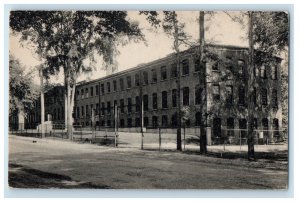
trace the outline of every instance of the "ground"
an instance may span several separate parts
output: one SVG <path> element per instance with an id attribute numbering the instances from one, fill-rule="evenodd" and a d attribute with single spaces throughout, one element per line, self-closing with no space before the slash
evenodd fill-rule
<path id="1" fill-rule="evenodd" d="M 25 188 L 98 188 L 123 189 L 146 189 L 151 188 L 168 189 L 286 189 L 288 183 L 287 158 L 264 159 L 260 159 L 254 162 L 250 162 L 246 159 L 240 158 L 221 158 L 210 155 L 203 156 L 196 153 L 186 152 L 147 150 L 141 150 L 137 148 L 115 148 L 111 146 L 100 146 L 95 144 L 81 143 L 49 138 L 42 139 L 9 135 L 9 183 L 10 187 Z"/>

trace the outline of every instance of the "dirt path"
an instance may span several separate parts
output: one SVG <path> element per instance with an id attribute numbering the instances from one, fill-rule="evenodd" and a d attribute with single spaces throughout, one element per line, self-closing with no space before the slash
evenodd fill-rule
<path id="1" fill-rule="evenodd" d="M 10 136 L 9 141 L 9 149 L 10 153 L 9 160 L 10 165 L 9 172 L 10 185 L 14 187 L 33 187 L 48 188 L 52 187 L 61 188 L 90 188 L 143 189 L 147 188 L 194 189 L 269 189 L 276 188 L 282 189 L 287 187 L 287 164 L 280 164 L 264 161 L 252 162 L 242 159 L 222 159 L 218 158 L 173 152 L 143 151 L 135 149 L 104 147 L 94 145 L 73 143 L 66 141 L 43 139 L 39 139 Z M 34 144 L 33 140 L 38 140 Z"/>

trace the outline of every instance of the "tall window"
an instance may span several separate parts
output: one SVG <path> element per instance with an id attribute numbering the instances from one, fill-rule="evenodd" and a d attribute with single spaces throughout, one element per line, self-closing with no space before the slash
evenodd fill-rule
<path id="1" fill-rule="evenodd" d="M 152 119 L 152 126 L 155 128 L 159 127 L 158 126 L 158 120 L 157 116 L 153 116 Z"/>
<path id="2" fill-rule="evenodd" d="M 99 93 L 99 85 L 96 85 L 96 94 L 98 97 Z"/>
<path id="3" fill-rule="evenodd" d="M 96 106 L 96 115 L 99 115 L 100 114 L 100 110 L 99 103 L 97 103 Z"/>
<path id="4" fill-rule="evenodd" d="M 171 124 L 172 128 L 178 127 L 177 126 L 177 113 L 175 112 L 171 117 Z"/>
<path id="5" fill-rule="evenodd" d="M 227 94 L 226 99 L 226 103 L 228 106 L 232 106 L 233 104 L 233 86 L 229 85 L 227 86 L 226 87 L 226 92 Z"/>
<path id="6" fill-rule="evenodd" d="M 271 69 L 271 77 L 273 80 L 277 80 L 277 67 L 276 66 L 272 66 Z"/>
<path id="7" fill-rule="evenodd" d="M 196 59 L 194 63 L 194 66 L 195 70 L 193 71 L 198 72 L 202 69 L 201 68 L 200 59 Z"/>
<path id="8" fill-rule="evenodd" d="M 157 74 L 155 69 L 153 69 L 151 70 L 152 76 L 152 83 L 156 83 L 157 81 Z"/>
<path id="9" fill-rule="evenodd" d="M 148 85 L 148 72 L 144 71 L 143 73 L 143 77 L 144 85 Z"/>
<path id="10" fill-rule="evenodd" d="M 177 76 L 177 64 L 175 63 L 174 62 L 171 66 L 171 78 L 176 78 Z"/>
<path id="11" fill-rule="evenodd" d="M 135 119 L 135 127 L 140 127 L 141 125 L 140 119 L 141 118 L 137 117 Z"/>
<path id="12" fill-rule="evenodd" d="M 162 115 L 162 127 L 167 127 L 168 125 L 168 116 L 166 115 Z"/>
<path id="13" fill-rule="evenodd" d="M 90 106 L 86 105 L 86 116 L 89 116 L 89 107 Z"/>
<path id="14" fill-rule="evenodd" d="M 157 93 L 153 93 L 152 96 L 152 106 L 153 110 L 156 110 L 158 106 L 157 101 Z"/>
<path id="15" fill-rule="evenodd" d="M 177 105 L 177 89 L 173 89 L 172 92 L 172 107 L 176 107 Z"/>
<path id="16" fill-rule="evenodd" d="M 81 107 L 81 113 L 82 111 L 81 115 L 83 118 L 85 114 L 84 113 L 84 106 Z"/>
<path id="17" fill-rule="evenodd" d="M 101 94 L 104 94 L 104 84 L 102 82 L 101 87 Z"/>
<path id="18" fill-rule="evenodd" d="M 265 66 L 261 66 L 260 69 L 260 77 L 262 78 L 266 78 L 267 77 L 266 74 L 266 67 Z"/>
<path id="19" fill-rule="evenodd" d="M 138 73 L 136 74 L 135 75 L 135 85 L 138 86 L 140 85 L 140 77 Z"/>
<path id="20" fill-rule="evenodd" d="M 262 105 L 267 105 L 268 103 L 268 98 L 267 100 L 268 96 L 267 93 L 267 89 L 266 88 L 262 88 L 261 91 L 261 101 Z"/>
<path id="21" fill-rule="evenodd" d="M 167 91 L 163 91 L 162 94 L 162 108 L 168 108 L 168 100 Z"/>
<path id="22" fill-rule="evenodd" d="M 111 89 L 110 86 L 110 82 L 107 82 L 107 93 L 110 93 Z"/>
<path id="23" fill-rule="evenodd" d="M 92 116 L 93 115 L 94 105 L 92 103 L 90 107 L 91 115 Z"/>
<path id="24" fill-rule="evenodd" d="M 143 103 L 144 107 L 143 105 L 144 111 L 148 111 L 148 95 L 143 95 Z"/>
<path id="25" fill-rule="evenodd" d="M 166 66 L 162 66 L 161 69 L 161 80 L 166 80 L 167 79 L 167 75 Z"/>
<path id="26" fill-rule="evenodd" d="M 144 127 L 148 127 L 149 125 L 149 118 L 148 117 L 144 117 Z"/>
<path id="27" fill-rule="evenodd" d="M 89 94 L 88 92 L 88 88 L 86 88 L 85 91 L 85 97 L 87 98 Z"/>
<path id="28" fill-rule="evenodd" d="M 123 113 L 124 113 L 124 99 L 121 99 L 120 102 L 120 112 Z"/>
<path id="29" fill-rule="evenodd" d="M 101 104 L 101 115 L 104 115 L 105 113 L 105 103 L 103 101 Z"/>
<path id="30" fill-rule="evenodd" d="M 182 75 L 188 75 L 189 73 L 189 61 L 190 60 L 186 59 L 182 61 Z"/>
<path id="31" fill-rule="evenodd" d="M 77 118 L 80 118 L 80 107 L 77 107 Z"/>
<path id="32" fill-rule="evenodd" d="M 109 100 L 107 103 L 107 114 L 110 114 L 111 112 L 111 102 Z"/>
<path id="33" fill-rule="evenodd" d="M 213 84 L 212 88 L 213 86 L 213 93 L 212 91 L 213 95 L 213 98 L 215 101 L 220 100 L 220 88 L 219 84 Z"/>
<path id="34" fill-rule="evenodd" d="M 131 113 L 132 111 L 132 100 L 133 99 L 129 98 L 127 100 L 127 109 L 128 113 Z"/>
<path id="35" fill-rule="evenodd" d="M 139 112 L 140 110 L 140 97 L 138 96 L 137 95 L 135 99 L 136 107 L 136 112 Z"/>
<path id="36" fill-rule="evenodd" d="M 81 97 L 83 100 L 84 96 L 84 89 L 81 89 Z"/>
<path id="37" fill-rule="evenodd" d="M 201 104 L 202 98 L 202 89 L 199 84 L 195 86 L 195 104 L 197 105 Z"/>
<path id="38" fill-rule="evenodd" d="M 127 121 L 127 127 L 130 128 L 132 127 L 132 118 L 128 118 Z"/>
<path id="39" fill-rule="evenodd" d="M 183 106 L 188 106 L 189 104 L 189 87 L 184 87 L 183 90 Z"/>
<path id="40" fill-rule="evenodd" d="M 196 112 L 195 117 L 195 124 L 196 126 L 200 126 L 201 124 L 201 112 Z"/>
<path id="41" fill-rule="evenodd" d="M 234 118 L 231 117 L 227 119 L 227 129 L 230 129 L 228 130 L 227 131 L 227 135 L 228 137 L 233 136 L 234 136 L 234 131 L 231 129 L 234 129 Z"/>
<path id="42" fill-rule="evenodd" d="M 121 91 L 123 91 L 125 87 L 124 84 L 124 79 L 122 78 L 121 77 L 119 81 L 121 82 L 119 82 Z"/>
<path id="43" fill-rule="evenodd" d="M 127 88 L 131 88 L 131 77 L 129 76 L 127 76 Z"/>
<path id="44" fill-rule="evenodd" d="M 239 97 L 238 104 L 241 105 L 245 105 L 245 88 L 243 87 L 239 87 L 238 93 L 239 91 Z"/>
<path id="45" fill-rule="evenodd" d="M 272 94 L 272 104 L 273 108 L 277 108 L 278 107 L 278 103 L 277 90 L 275 89 L 273 89 Z"/>
<path id="46" fill-rule="evenodd" d="M 113 82 L 113 89 L 115 93 L 117 90 L 117 81 L 115 79 Z"/>
<path id="47" fill-rule="evenodd" d="M 93 96 L 94 96 L 94 88 L 92 87 L 90 87 L 90 95 Z"/>
<path id="48" fill-rule="evenodd" d="M 77 90 L 76 94 L 76 98 L 79 99 L 80 97 L 80 92 Z"/>

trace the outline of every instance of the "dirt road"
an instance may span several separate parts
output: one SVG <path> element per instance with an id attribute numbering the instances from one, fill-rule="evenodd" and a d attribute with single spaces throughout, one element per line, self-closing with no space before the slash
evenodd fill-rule
<path id="1" fill-rule="evenodd" d="M 136 149 L 116 148 L 49 139 L 42 139 L 19 137 L 10 135 L 9 140 L 9 176 L 10 186 L 34 188 L 34 187 L 45 188 L 55 187 L 58 188 L 90 188 L 139 189 L 155 188 L 164 189 L 234 189 L 287 189 L 288 175 L 286 167 L 278 166 L 269 162 L 249 162 L 244 159 L 224 159 L 177 152 L 143 151 Z"/>

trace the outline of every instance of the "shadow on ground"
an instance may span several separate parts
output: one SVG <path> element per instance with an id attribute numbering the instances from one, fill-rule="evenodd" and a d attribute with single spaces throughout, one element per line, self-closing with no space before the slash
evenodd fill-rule
<path id="1" fill-rule="evenodd" d="M 47 172 L 45 172 L 16 164 L 9 164 L 9 172 L 8 176 L 9 182 L 9 186 L 15 188 L 39 188 L 43 189 L 48 188 L 57 188 L 72 189 L 76 188 L 83 189 L 107 189 L 112 188 L 105 185 L 93 184 L 89 182 L 79 182 L 72 180 L 72 178 L 68 176 Z"/>

